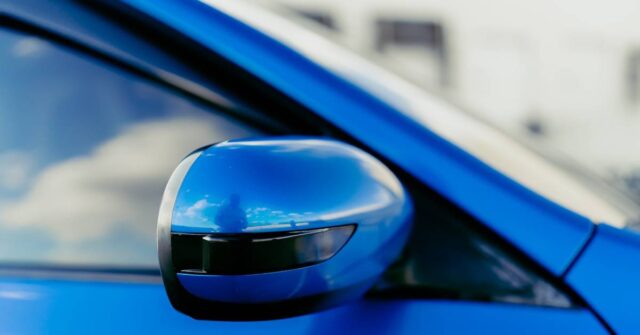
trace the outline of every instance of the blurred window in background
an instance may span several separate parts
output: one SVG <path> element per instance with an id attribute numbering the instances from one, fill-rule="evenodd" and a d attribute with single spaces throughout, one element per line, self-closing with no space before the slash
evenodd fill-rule
<path id="1" fill-rule="evenodd" d="M 412 20 L 414 21 L 379 18 L 376 23 L 377 36 L 376 41 L 376 50 L 383 54 L 402 59 L 405 66 L 410 68 L 414 71 L 419 71 L 424 78 L 422 81 L 427 85 L 431 84 L 443 87 L 448 85 L 448 62 L 444 30 L 441 24 L 435 22 Z"/>
<path id="2" fill-rule="evenodd" d="M 628 100 L 631 105 L 636 106 L 640 104 L 640 50 L 634 50 L 630 52 L 627 63 L 627 70 L 626 68 L 627 75 L 626 82 L 627 90 L 627 94 Z"/>
<path id="3" fill-rule="evenodd" d="M 155 230 L 158 209 L 165 184 L 176 165 L 189 152 L 204 145 L 229 139 L 260 134 L 254 130 L 138 77 L 39 38 L 0 29 L 0 156 L 0 262 L 73 265 L 144 267 L 157 267 Z"/>
<path id="4" fill-rule="evenodd" d="M 291 9 L 306 19 L 310 20 L 322 26 L 331 30 L 337 30 L 336 24 L 334 18 L 329 13 L 320 11 L 303 9 Z"/>

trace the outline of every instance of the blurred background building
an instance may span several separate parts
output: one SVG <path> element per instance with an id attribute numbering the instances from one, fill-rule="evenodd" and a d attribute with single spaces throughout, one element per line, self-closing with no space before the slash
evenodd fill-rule
<path id="1" fill-rule="evenodd" d="M 591 1 L 571 0 L 560 1 L 548 0 L 526 1 L 492 0 L 470 1 L 448 0 L 395 1 L 373 0 L 252 0 L 310 26 L 362 55 L 390 69 L 435 95 L 442 96 L 469 112 L 523 141 L 553 152 L 567 167 L 602 176 L 606 182 L 620 186 L 640 203 L 640 19 L 640 2 L 632 0 Z"/>

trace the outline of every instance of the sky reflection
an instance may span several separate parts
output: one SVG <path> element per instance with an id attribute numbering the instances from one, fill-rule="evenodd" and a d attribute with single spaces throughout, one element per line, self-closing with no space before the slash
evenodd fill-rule
<path id="1" fill-rule="evenodd" d="M 38 39 L 4 30 L 0 32 L 0 63 L 7 66 L 0 66 L 0 262 L 24 262 L 132 266 L 156 266 L 155 229 L 162 193 L 170 174 L 184 155 L 203 145 L 232 138 L 259 135 L 253 131 L 136 77 Z"/>

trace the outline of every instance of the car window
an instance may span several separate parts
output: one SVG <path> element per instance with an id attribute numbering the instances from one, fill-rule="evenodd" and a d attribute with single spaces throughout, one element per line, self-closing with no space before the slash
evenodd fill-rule
<path id="1" fill-rule="evenodd" d="M 503 242 L 473 218 L 438 194 L 425 188 L 412 188 L 412 197 L 415 204 L 415 222 L 404 254 L 387 272 L 370 294 L 385 296 L 399 296 L 486 301 L 566 308 L 579 306 L 579 302 L 557 283 L 555 279 L 547 274 L 512 247 Z"/>
<path id="2" fill-rule="evenodd" d="M 258 131 L 179 96 L 169 90 L 86 56 L 36 37 L 8 30 L 0 30 L 0 153 L 0 263 L 35 263 L 77 265 L 139 267 L 157 267 L 155 234 L 157 213 L 165 183 L 180 159 L 198 147 L 227 139 L 258 135 Z"/>

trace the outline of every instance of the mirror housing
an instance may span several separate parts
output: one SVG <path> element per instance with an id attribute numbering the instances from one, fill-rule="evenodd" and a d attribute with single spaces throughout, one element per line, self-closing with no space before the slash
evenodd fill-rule
<path id="1" fill-rule="evenodd" d="M 158 251 L 163 280 L 172 305 L 178 310 L 197 319 L 222 320 L 265 320 L 298 315 L 328 308 L 360 298 L 399 255 L 406 241 L 412 219 L 412 205 L 407 193 L 392 172 L 374 157 L 353 146 L 327 139 L 287 137 L 268 138 L 228 141 L 199 149 L 187 156 L 174 171 L 164 193 L 158 221 Z"/>

